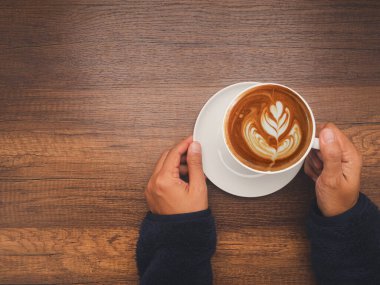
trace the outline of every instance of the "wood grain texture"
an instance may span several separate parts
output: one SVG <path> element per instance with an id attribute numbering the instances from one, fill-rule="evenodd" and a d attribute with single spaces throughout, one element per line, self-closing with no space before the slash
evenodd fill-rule
<path id="1" fill-rule="evenodd" d="M 288 3 L 281 1 L 162 1 L 80 0 L 76 1 L 2 0 L 0 7 L 0 284 L 138 284 L 134 258 L 134 249 L 140 222 L 146 211 L 143 190 L 159 154 L 180 139 L 190 134 L 199 111 L 208 98 L 226 85 L 243 81 L 279 82 L 288 85 L 301 93 L 311 105 L 318 122 L 334 121 L 352 140 L 364 157 L 362 189 L 375 203 L 380 204 L 380 64 L 380 3 L 376 1 L 295 1 Z M 218 249 L 213 261 L 216 284 L 315 284 L 309 260 L 309 248 L 304 226 L 313 192 L 313 183 L 301 172 L 291 183 L 275 194 L 255 199 L 244 199 L 227 194 L 209 183 L 209 200 L 216 218 L 218 233 Z"/>

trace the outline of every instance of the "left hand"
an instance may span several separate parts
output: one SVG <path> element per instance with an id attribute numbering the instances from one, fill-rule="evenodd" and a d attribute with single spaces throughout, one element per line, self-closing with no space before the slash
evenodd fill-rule
<path id="1" fill-rule="evenodd" d="M 320 142 L 320 151 L 312 150 L 306 159 L 304 169 L 306 174 L 312 178 L 316 183 L 315 187 L 316 191 L 317 204 L 323 215 L 327 217 L 335 216 L 341 214 L 354 206 L 358 200 L 360 188 L 360 176 L 362 164 L 361 155 L 349 139 L 332 123 L 330 123 L 318 127 L 322 129 L 319 134 Z"/>
<path id="2" fill-rule="evenodd" d="M 164 152 L 161 156 L 157 163 L 154 171 L 148 183 L 145 194 L 149 208 L 153 214 L 168 215 L 194 212 L 208 209 L 207 187 L 202 167 L 201 145 L 197 142 L 193 142 L 192 135 L 171 149 Z M 189 183 L 185 182 L 180 176 L 189 176 Z"/>

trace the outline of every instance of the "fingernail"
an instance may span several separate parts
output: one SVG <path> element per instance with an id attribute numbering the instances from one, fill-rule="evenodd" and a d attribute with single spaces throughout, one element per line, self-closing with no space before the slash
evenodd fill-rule
<path id="1" fill-rule="evenodd" d="M 329 144 L 334 142 L 335 138 L 334 132 L 331 129 L 327 128 L 323 130 L 322 135 L 322 139 L 324 143 Z"/>
<path id="2" fill-rule="evenodd" d="M 197 142 L 193 141 L 195 142 L 192 142 L 189 148 L 190 151 L 194 153 L 201 153 L 201 145 Z"/>

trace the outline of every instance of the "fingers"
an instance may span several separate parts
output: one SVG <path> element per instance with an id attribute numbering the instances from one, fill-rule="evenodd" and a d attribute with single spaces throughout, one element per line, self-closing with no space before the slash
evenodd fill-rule
<path id="1" fill-rule="evenodd" d="M 204 189 L 205 187 L 205 177 L 203 172 L 202 163 L 202 158 L 201 145 L 197 142 L 192 142 L 188 150 L 187 157 L 188 170 L 189 172 L 190 189 Z"/>
<path id="2" fill-rule="evenodd" d="M 343 164 L 342 166 L 342 170 L 345 178 L 349 180 L 351 179 L 356 180 L 360 175 L 361 168 L 362 162 L 361 155 L 347 136 L 332 123 L 328 123 L 324 127 L 333 130 L 335 137 L 338 142 L 341 149 L 341 160 Z"/>
<path id="3" fill-rule="evenodd" d="M 155 168 L 153 172 L 153 175 L 157 174 L 161 169 L 166 158 L 169 152 L 169 150 L 165 150 L 167 151 L 163 152 L 161 156 L 157 162 Z"/>
<path id="4" fill-rule="evenodd" d="M 322 170 L 323 181 L 329 184 L 333 184 L 337 179 L 338 177 L 342 176 L 342 152 L 335 130 L 331 128 L 327 127 L 320 132 L 320 150 L 322 155 L 323 161 L 323 172 Z"/>
<path id="5" fill-rule="evenodd" d="M 311 163 L 314 169 L 318 175 L 319 175 L 323 168 L 323 163 L 320 157 L 319 158 L 320 151 L 314 150 L 312 150 L 309 155 L 310 157 Z"/>
<path id="6" fill-rule="evenodd" d="M 188 175 L 188 167 L 187 165 L 181 164 L 179 167 L 179 172 L 180 176 L 182 176 L 183 177 Z"/>
<path id="7" fill-rule="evenodd" d="M 326 127 L 332 129 L 334 132 L 338 141 L 340 142 L 341 148 L 344 153 L 351 154 L 357 154 L 357 151 L 355 147 L 348 137 L 335 125 L 332 123 L 328 123 L 327 122 Z"/>
<path id="8" fill-rule="evenodd" d="M 186 155 L 187 157 L 186 153 L 182 155 L 180 161 L 181 164 L 186 164 L 187 163 L 187 159 Z"/>
<path id="9" fill-rule="evenodd" d="M 181 158 L 181 156 L 185 154 L 189 146 L 192 141 L 192 135 L 179 143 L 170 150 L 163 164 L 162 168 L 166 170 L 167 171 L 171 171 L 176 168 L 178 169 L 180 164 Z"/>
<path id="10" fill-rule="evenodd" d="M 305 161 L 304 168 L 305 173 L 312 179 L 315 181 L 317 180 L 317 179 L 320 175 L 322 171 L 323 165 L 322 161 L 319 158 L 317 154 L 318 153 L 320 153 L 315 150 L 312 150 L 307 157 Z"/>
<path id="11" fill-rule="evenodd" d="M 341 147 L 342 151 L 342 160 L 343 162 L 347 162 L 344 166 L 344 170 L 348 170 L 349 173 L 344 176 L 351 177 L 355 177 L 355 179 L 360 176 L 361 167 L 362 163 L 361 155 L 358 151 L 354 145 L 346 135 L 337 128 L 334 124 L 330 123 L 329 122 L 328 126 L 335 130 L 336 135 Z"/>
<path id="12" fill-rule="evenodd" d="M 318 176 L 315 171 L 311 165 L 311 158 L 308 156 L 305 161 L 304 168 L 304 172 L 315 182 L 317 180 Z"/>

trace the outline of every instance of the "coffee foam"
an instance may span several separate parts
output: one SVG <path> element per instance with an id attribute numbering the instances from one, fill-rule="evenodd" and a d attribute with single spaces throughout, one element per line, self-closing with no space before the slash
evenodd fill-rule
<path id="1" fill-rule="evenodd" d="M 306 151 L 310 142 L 313 125 L 312 124 L 311 115 L 307 107 L 301 99 L 287 89 L 283 87 L 275 85 L 267 85 L 254 88 L 241 95 L 237 101 L 227 113 L 227 118 L 225 122 L 225 132 L 228 147 L 239 160 L 246 165 L 254 169 L 265 171 L 274 171 L 286 168 L 300 159 Z"/>

